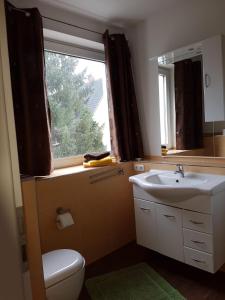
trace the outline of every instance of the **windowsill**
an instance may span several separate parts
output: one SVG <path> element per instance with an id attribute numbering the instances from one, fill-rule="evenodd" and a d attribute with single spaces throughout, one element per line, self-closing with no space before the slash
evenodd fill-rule
<path id="1" fill-rule="evenodd" d="M 174 155 L 179 154 L 190 151 L 191 150 L 182 150 L 170 149 L 169 151 L 168 149 L 167 155 Z"/>
<path id="2" fill-rule="evenodd" d="M 46 176 L 35 177 L 36 180 L 47 180 L 59 177 L 66 176 L 74 175 L 75 174 L 90 173 L 97 170 L 102 171 L 106 170 L 110 168 L 114 168 L 119 167 L 123 165 L 132 162 L 128 161 L 130 162 L 119 162 L 115 164 L 107 166 L 95 167 L 84 168 L 82 165 L 67 167 L 65 168 L 55 169 L 50 175 Z M 34 177 L 24 177 L 26 178 L 22 178 L 21 181 L 25 181 L 34 179 Z"/>
<path id="3" fill-rule="evenodd" d="M 84 168 L 83 165 L 75 165 L 77 166 L 73 166 L 62 168 L 56 169 L 48 176 L 40 178 L 37 179 L 39 180 L 51 178 L 62 176 L 75 174 L 80 173 L 91 171 L 94 169 L 97 169 L 97 167 L 90 168 Z M 98 167 L 99 168 L 105 168 L 103 167 Z"/>

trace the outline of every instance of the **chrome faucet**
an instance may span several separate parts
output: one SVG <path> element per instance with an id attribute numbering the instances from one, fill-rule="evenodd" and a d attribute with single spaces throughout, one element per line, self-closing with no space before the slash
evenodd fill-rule
<path id="1" fill-rule="evenodd" d="M 178 164 L 177 163 L 176 168 L 175 174 L 180 174 L 183 179 L 184 177 L 184 168 L 182 164 Z"/>

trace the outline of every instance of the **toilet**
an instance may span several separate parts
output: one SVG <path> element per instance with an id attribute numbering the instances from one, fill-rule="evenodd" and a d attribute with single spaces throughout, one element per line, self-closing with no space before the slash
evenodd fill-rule
<path id="1" fill-rule="evenodd" d="M 78 299 L 83 284 L 85 269 L 85 261 L 79 252 L 73 250 L 67 249 L 58 249 L 60 250 L 55 250 L 42 255 L 44 278 L 45 285 L 46 291 L 46 296 L 48 300 L 74 300 Z"/>

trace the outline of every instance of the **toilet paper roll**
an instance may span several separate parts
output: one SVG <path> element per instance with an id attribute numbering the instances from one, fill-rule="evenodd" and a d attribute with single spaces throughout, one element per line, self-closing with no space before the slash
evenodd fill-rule
<path id="1" fill-rule="evenodd" d="M 74 221 L 72 216 L 70 212 L 65 212 L 67 213 L 59 214 L 57 217 L 57 226 L 59 230 L 60 228 L 60 230 L 70 226 L 74 224 Z"/>

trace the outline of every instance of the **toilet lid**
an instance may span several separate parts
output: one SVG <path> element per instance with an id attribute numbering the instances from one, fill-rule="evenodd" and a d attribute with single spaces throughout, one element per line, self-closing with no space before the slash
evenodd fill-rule
<path id="1" fill-rule="evenodd" d="M 67 249 L 61 249 L 59 250 L 55 250 L 42 255 L 43 269 L 44 275 L 45 287 L 47 288 L 61 281 L 77 272 L 84 267 L 84 259 L 80 254 L 79 252 L 73 250 Z"/>

